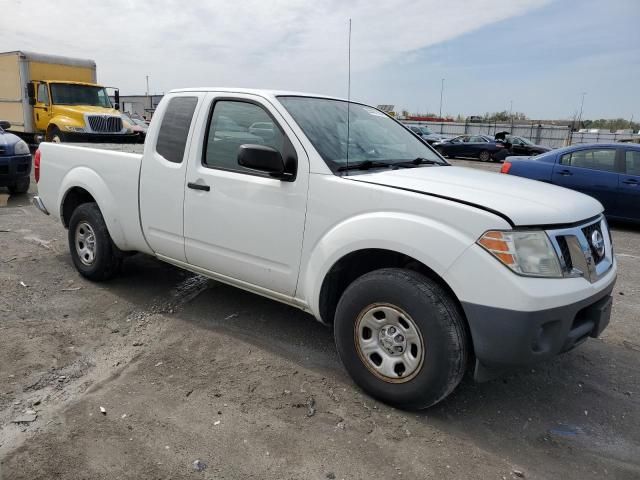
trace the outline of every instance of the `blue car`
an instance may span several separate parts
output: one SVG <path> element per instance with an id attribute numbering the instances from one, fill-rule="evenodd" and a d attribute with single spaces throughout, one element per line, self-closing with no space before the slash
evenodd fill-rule
<path id="1" fill-rule="evenodd" d="M 507 157 L 500 172 L 546 182 L 579 191 L 595 198 L 601 202 L 605 209 L 605 215 L 609 218 L 636 222 L 640 222 L 640 145 L 618 143 L 606 144 L 576 145 L 552 151 L 533 157 Z"/>
<path id="2" fill-rule="evenodd" d="M 11 194 L 24 193 L 28 191 L 30 183 L 30 178 L 32 159 L 28 145 L 16 135 L 4 131 L 11 126 L 9 122 L 0 120 L 0 187 L 8 187 Z"/>

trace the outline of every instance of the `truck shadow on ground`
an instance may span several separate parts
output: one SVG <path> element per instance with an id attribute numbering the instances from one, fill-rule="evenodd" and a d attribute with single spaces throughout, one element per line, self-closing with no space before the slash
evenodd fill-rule
<path id="1" fill-rule="evenodd" d="M 449 398 L 428 410 L 420 412 L 407 412 L 406 417 L 434 425 L 444 432 L 469 439 L 482 448 L 502 454 L 507 453 L 527 464 L 527 452 L 572 457 L 572 461 L 608 465 L 610 469 L 623 464 L 640 471 L 635 453 L 640 447 L 640 379 L 637 375 L 638 350 L 597 340 L 589 341 L 577 349 L 533 368 L 518 371 L 506 377 L 481 384 L 475 384 L 469 375 Z M 346 388 L 357 388 L 350 380 L 340 363 L 334 346 L 331 329 L 317 322 L 309 314 L 270 300 L 178 269 L 141 254 L 128 259 L 122 277 L 108 284 L 107 288 L 133 302 L 143 302 L 154 296 L 171 298 L 176 295 L 176 286 L 201 281 L 200 289 L 171 316 L 175 321 L 188 322 L 204 329 L 216 330 L 284 357 L 306 368 L 314 369 L 344 384 Z"/>

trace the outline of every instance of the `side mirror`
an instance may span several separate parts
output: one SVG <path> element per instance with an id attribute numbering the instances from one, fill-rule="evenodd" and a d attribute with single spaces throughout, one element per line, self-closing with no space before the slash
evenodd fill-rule
<path id="1" fill-rule="evenodd" d="M 239 165 L 251 169 L 267 173 L 276 178 L 285 179 L 292 174 L 285 173 L 285 165 L 281 154 L 275 149 L 269 146 L 250 144 L 242 144 L 239 148 L 237 161 Z"/>
<path id="2" fill-rule="evenodd" d="M 35 84 L 31 82 L 27 84 L 27 95 L 29 100 L 29 104 L 32 106 L 35 105 L 36 101 L 35 94 Z"/>
<path id="3" fill-rule="evenodd" d="M 119 91 L 117 88 L 114 92 L 114 108 L 117 110 L 119 110 L 120 106 L 120 96 Z"/>
<path id="4" fill-rule="evenodd" d="M 4 120 L 0 120 L 0 129 L 5 130 L 9 129 L 11 127 L 11 123 L 8 121 Z"/>

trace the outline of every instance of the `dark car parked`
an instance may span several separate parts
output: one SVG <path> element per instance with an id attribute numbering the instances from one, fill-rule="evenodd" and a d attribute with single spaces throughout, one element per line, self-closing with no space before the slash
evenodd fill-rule
<path id="1" fill-rule="evenodd" d="M 11 194 L 27 192 L 30 184 L 31 162 L 31 155 L 28 145 L 21 139 L 17 136 L 6 131 L 4 131 L 12 126 L 9 122 L 0 120 L 0 187 L 8 187 Z"/>
<path id="2" fill-rule="evenodd" d="M 503 160 L 508 153 L 504 143 L 496 141 L 495 138 L 484 135 L 463 135 L 451 139 L 433 144 L 434 148 L 439 151 L 442 155 L 452 158 L 461 157 L 470 157 L 477 158 L 483 162 Z"/>
<path id="3" fill-rule="evenodd" d="M 500 132 L 495 135 L 496 140 L 505 144 L 510 154 L 517 155 L 532 156 L 547 152 L 551 150 L 551 148 L 535 144 L 524 137 L 512 135 L 507 132 Z"/>
<path id="4" fill-rule="evenodd" d="M 550 183 L 576 190 L 594 197 L 602 203 L 605 209 L 605 215 L 609 218 L 640 222 L 640 145 L 619 144 L 608 144 L 576 145 L 556 150 L 533 157 L 508 157 L 502 166 L 501 173 L 520 176 Z"/>
<path id="5" fill-rule="evenodd" d="M 447 140 L 451 137 L 445 136 L 447 135 L 438 134 L 432 131 L 428 127 L 421 125 L 406 125 L 408 129 L 414 133 L 419 136 L 428 143 L 431 144 Z"/>

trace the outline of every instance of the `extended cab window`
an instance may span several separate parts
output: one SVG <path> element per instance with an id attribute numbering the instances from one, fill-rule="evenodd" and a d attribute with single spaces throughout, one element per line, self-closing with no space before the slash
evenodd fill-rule
<path id="1" fill-rule="evenodd" d="M 40 83 L 39 85 L 38 83 L 37 98 L 37 102 L 45 104 L 49 104 L 49 96 L 47 86 L 45 83 Z"/>
<path id="2" fill-rule="evenodd" d="M 561 159 L 561 164 L 575 167 L 614 172 L 616 171 L 616 149 L 595 149 L 593 150 L 583 150 L 563 155 Z"/>
<path id="3" fill-rule="evenodd" d="M 170 100 L 164 115 L 160 129 L 156 146 L 156 152 L 164 157 L 168 161 L 176 163 L 181 163 L 183 159 L 188 135 L 198 99 L 197 97 L 175 97 Z"/>
<path id="4" fill-rule="evenodd" d="M 640 151 L 626 151 L 625 153 L 626 173 L 629 175 L 633 175 L 640 176 Z"/>
<path id="5" fill-rule="evenodd" d="M 239 165 L 237 159 L 240 146 L 245 144 L 262 145 L 269 146 L 277 150 L 285 157 L 284 150 L 285 137 L 283 132 L 262 107 L 252 103 L 234 100 L 220 100 L 215 102 L 205 147 L 204 164 L 209 167 L 237 171 L 255 173 L 255 171 Z"/>

